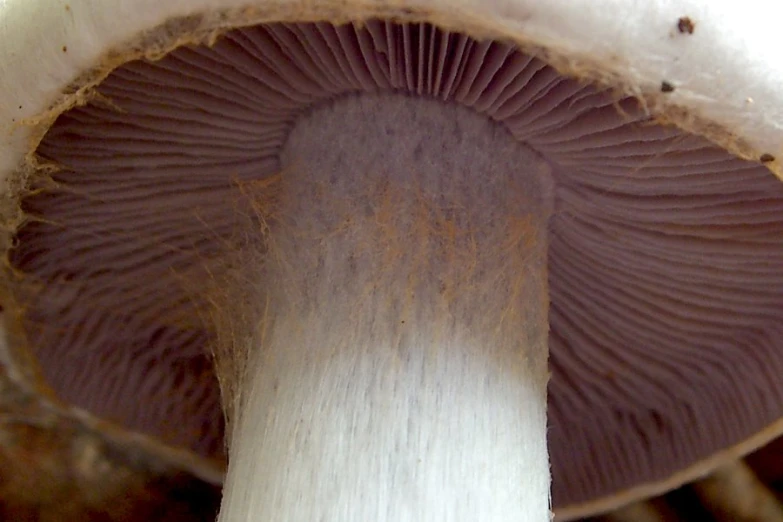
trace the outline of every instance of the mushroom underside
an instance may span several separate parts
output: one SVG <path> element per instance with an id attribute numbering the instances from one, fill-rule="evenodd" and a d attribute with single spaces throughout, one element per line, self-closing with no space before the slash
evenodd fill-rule
<path id="1" fill-rule="evenodd" d="M 783 403 L 783 269 L 783 184 L 762 165 L 737 159 L 704 139 L 657 123 L 635 99 L 562 75 L 542 61 L 504 42 L 478 41 L 425 24 L 399 24 L 376 20 L 357 25 L 271 24 L 228 31 L 213 47 L 180 47 L 158 61 L 134 61 L 117 68 L 99 87 L 91 102 L 61 115 L 35 151 L 42 167 L 21 203 L 27 217 L 9 257 L 16 272 L 15 299 L 24 305 L 24 328 L 47 382 L 64 401 L 209 457 L 223 452 L 223 414 L 210 346 L 217 333 L 200 305 L 226 282 L 234 253 L 258 242 L 251 229 L 265 224 L 262 193 L 286 171 L 279 154 L 302 115 L 345 98 L 391 93 L 464 106 L 496 123 L 550 164 L 555 183 L 555 209 L 549 222 L 550 362 L 548 429 L 555 507 L 575 505 L 647 482 L 658 481 L 769 426 L 780 417 Z"/>

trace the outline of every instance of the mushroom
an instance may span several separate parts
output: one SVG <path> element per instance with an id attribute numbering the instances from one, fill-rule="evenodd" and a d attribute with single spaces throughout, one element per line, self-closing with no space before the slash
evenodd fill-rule
<path id="1" fill-rule="evenodd" d="M 783 64 L 776 57 L 777 26 L 761 0 L 743 2 L 509 1 L 65 0 L 42 9 L 29 0 L 7 0 L 0 5 L 0 154 L 8 257 L 3 304 L 8 310 L 13 349 L 6 355 L 23 378 L 72 407 L 193 455 L 194 467 L 222 464 L 225 414 L 228 463 L 220 520 L 548 520 L 551 459 L 553 507 L 561 521 L 600 512 L 675 487 L 749 451 L 783 432 L 783 216 L 781 141 Z"/>

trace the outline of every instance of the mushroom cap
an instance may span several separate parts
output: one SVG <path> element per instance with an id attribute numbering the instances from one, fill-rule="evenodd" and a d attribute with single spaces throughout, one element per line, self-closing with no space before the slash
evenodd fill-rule
<path id="1" fill-rule="evenodd" d="M 0 102 L 0 134 L 4 154 L 0 161 L 0 172 L 5 178 L 18 167 L 19 158 L 30 151 L 29 138 L 36 127 L 19 128 L 19 122 L 40 123 L 39 132 L 54 116 L 79 99 L 72 95 L 100 81 L 111 68 L 139 56 L 155 57 L 167 49 L 188 42 L 206 41 L 227 27 L 274 21 L 318 21 L 342 22 L 379 18 L 429 22 L 443 28 L 515 43 L 541 52 L 550 62 L 576 77 L 609 80 L 612 85 L 638 97 L 650 97 L 650 111 L 665 116 L 684 129 L 706 136 L 743 158 L 756 159 L 765 154 L 781 157 L 780 133 L 783 110 L 779 86 L 783 76 L 783 67 L 776 55 L 780 41 L 774 16 L 781 8 L 771 6 L 763 0 L 748 0 L 744 2 L 689 0 L 647 2 L 643 0 L 555 0 L 541 3 L 535 0 L 451 0 L 359 1 L 321 0 L 314 2 L 282 0 L 172 0 L 164 3 L 153 0 L 114 1 L 78 0 L 64 2 L 59 9 L 42 10 L 36 2 L 9 0 L 2 5 L 4 47 L 0 50 L 0 63 L 7 70 L 25 71 L 0 78 L 0 88 L 6 97 Z M 694 23 L 694 33 L 688 38 L 677 37 L 682 17 Z M 679 88 L 664 99 L 658 95 L 663 80 Z M 783 171 L 777 162 L 769 167 L 780 175 Z M 703 126 L 692 120 L 698 116 Z"/>
<path id="2" fill-rule="evenodd" d="M 79 143 L 100 144 L 83 134 L 67 140 L 74 126 L 102 114 L 145 113 L 133 92 L 123 97 L 123 81 L 164 78 L 169 58 L 113 69 L 134 59 L 157 58 L 186 43 L 211 43 L 228 28 L 268 22 L 365 21 L 377 18 L 432 23 L 442 29 L 513 44 L 528 56 L 527 66 L 554 102 L 534 98 L 518 126 L 486 111 L 554 163 L 560 190 L 551 229 L 551 342 L 550 431 L 555 507 L 563 519 L 589 514 L 678 485 L 782 433 L 783 386 L 775 382 L 783 364 L 783 272 L 778 268 L 783 257 L 783 188 L 767 169 L 780 174 L 783 64 L 774 57 L 776 32 L 761 0 L 736 4 L 696 2 L 559 1 L 359 2 L 352 6 L 344 2 L 137 1 L 131 2 L 73 1 L 39 13 L 34 2 L 8 1 L 1 5 L 2 35 L 0 90 L 0 176 L 7 184 L 5 218 L 18 232 L 11 265 L 16 272 L 33 272 L 44 250 L 59 251 L 65 266 L 83 253 L 74 236 L 39 244 L 29 239 L 48 224 L 28 217 L 65 218 L 58 210 L 84 207 L 75 181 L 90 180 L 54 172 L 54 185 L 32 185 L 42 193 L 25 197 L 21 213 L 15 202 L 40 159 L 57 162 L 66 173 L 79 159 Z M 141 366 L 164 361 L 148 394 L 186 392 L 185 418 L 203 418 L 200 433 L 160 433 L 138 418 L 127 423 L 174 444 L 185 444 L 209 459 L 219 454 L 219 401 L 208 358 L 202 351 L 207 333 L 178 323 L 182 315 L 170 315 L 159 329 L 145 322 L 160 312 L 153 308 L 92 339 L 97 344 L 130 338 Z M 15 287 L 9 305 L 28 323 L 27 338 L 42 340 L 29 326 L 30 314 L 36 315 L 35 327 L 51 338 L 52 315 L 22 305 L 45 294 Z M 562 116 L 576 130 L 557 134 L 535 118 L 557 127 L 557 107 L 604 108 L 583 121 Z M 206 52 L 185 48 L 181 59 L 215 82 L 225 71 L 208 72 Z M 74 344 L 82 343 L 96 325 L 81 315 L 64 334 Z M 350 29 L 394 33 L 396 25 L 368 22 Z M 63 294 L 63 284 L 50 300 L 70 302 L 84 296 Z M 21 342 L 10 357 L 23 366 L 26 350 Z M 138 298 L 127 292 L 108 304 L 103 317 L 119 302 Z M 47 287 L 63 279 L 63 272 L 48 270 Z M 180 97 L 152 100 L 152 104 L 175 106 Z M 119 249 L 116 254 L 133 265 L 132 252 Z M 168 348 L 148 356 L 145 350 L 157 344 Z M 575 79 L 555 83 L 556 70 Z M 115 379 L 99 384 L 111 395 Z M 123 133 L 106 127 L 101 129 L 119 140 Z M 254 167 L 272 173 L 274 162 Z M 143 230 L 155 230 L 153 221 L 143 221 Z M 186 207 L 193 202 L 185 198 L 172 206 Z M 295 74 L 281 66 L 279 78 Z M 672 194 L 670 181 L 684 192 Z M 198 97 L 184 102 L 196 108 Z M 124 191 L 120 182 L 109 191 Z M 93 293 L 90 307 L 101 300 Z M 471 103 L 481 105 L 480 93 Z"/>

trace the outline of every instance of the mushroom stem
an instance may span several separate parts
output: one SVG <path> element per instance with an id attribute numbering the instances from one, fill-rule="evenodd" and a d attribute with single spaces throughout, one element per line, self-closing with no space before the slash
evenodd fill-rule
<path id="1" fill-rule="evenodd" d="M 635 502 L 617 509 L 599 518 L 595 519 L 595 522 L 682 522 L 682 519 L 671 506 L 668 505 L 662 497 L 651 500 Z"/>
<path id="2" fill-rule="evenodd" d="M 723 466 L 704 479 L 695 482 L 692 486 L 704 505 L 713 515 L 717 521 L 748 522 L 783 522 L 783 507 L 773 492 L 767 488 L 744 461 L 739 460 Z"/>
<path id="3" fill-rule="evenodd" d="M 549 520 L 549 474 L 546 441 L 547 321 L 546 227 L 552 199 L 549 167 L 541 158 L 515 141 L 504 128 L 466 109 L 432 100 L 410 99 L 397 94 L 347 97 L 298 121 L 284 149 L 282 179 L 266 246 L 266 258 L 257 275 L 262 328 L 247 336 L 248 371 L 230 441 L 230 461 L 220 521 L 273 520 L 347 522 L 390 521 L 508 522 Z"/>

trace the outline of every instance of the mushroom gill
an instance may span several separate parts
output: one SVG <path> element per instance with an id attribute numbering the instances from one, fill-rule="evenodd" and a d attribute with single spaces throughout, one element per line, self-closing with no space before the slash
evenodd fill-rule
<path id="1" fill-rule="evenodd" d="M 704 139 L 656 122 L 636 99 L 567 76 L 510 43 L 477 40 L 425 24 L 404 24 L 375 20 L 359 24 L 269 24 L 227 31 L 213 46 L 180 47 L 157 61 L 140 60 L 121 65 L 102 82 L 88 104 L 62 113 L 35 151 L 41 166 L 21 204 L 27 220 L 17 233 L 10 260 L 17 274 L 16 300 L 24 305 L 25 332 L 46 380 L 60 398 L 94 414 L 210 457 L 222 456 L 223 414 L 211 355 L 217 327 L 204 320 L 199 289 L 228 285 L 236 252 L 255 248 L 259 241 L 250 230 L 274 222 L 256 195 L 298 161 L 280 156 L 295 128 L 311 115 L 348 99 L 408 97 L 471 111 L 507 133 L 547 165 L 555 182 L 554 209 L 548 222 L 549 342 L 548 436 L 555 508 L 580 505 L 644 483 L 658 482 L 766 428 L 780 417 L 783 401 L 783 218 L 783 184 L 761 164 L 738 159 Z"/>

